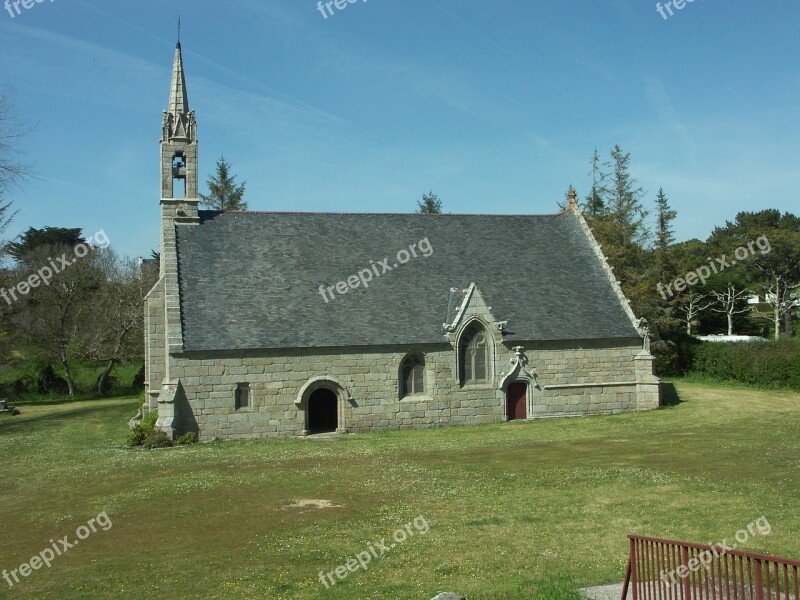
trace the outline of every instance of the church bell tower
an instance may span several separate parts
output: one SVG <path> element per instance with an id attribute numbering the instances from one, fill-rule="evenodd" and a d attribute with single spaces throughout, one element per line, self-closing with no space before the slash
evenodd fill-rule
<path id="1" fill-rule="evenodd" d="M 182 400 L 182 384 L 174 369 L 176 362 L 173 356 L 183 350 L 183 337 L 177 240 L 181 228 L 199 226 L 198 165 L 198 146 L 195 114 L 189 107 L 180 40 L 176 46 L 168 108 L 163 112 L 161 147 L 161 232 L 160 281 L 149 296 L 146 320 L 148 345 L 146 349 L 148 410 L 157 407 L 159 416 L 156 426 L 172 438 L 180 427 L 180 408 Z"/>

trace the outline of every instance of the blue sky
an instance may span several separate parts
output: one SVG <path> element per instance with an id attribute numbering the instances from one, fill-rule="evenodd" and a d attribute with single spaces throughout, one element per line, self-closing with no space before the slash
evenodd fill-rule
<path id="1" fill-rule="evenodd" d="M 553 213 L 571 182 L 583 197 L 589 189 L 590 158 L 596 146 L 605 158 L 615 143 L 631 154 L 633 173 L 647 191 L 648 205 L 662 186 L 679 214 L 676 227 L 679 238 L 703 237 L 741 210 L 776 208 L 797 213 L 800 178 L 800 82 L 798 75 L 800 5 L 794 0 L 694 0 L 665 21 L 650 0 L 580 0 L 567 2 L 447 0 L 371 0 L 350 4 L 324 19 L 315 0 L 194 0 L 190 3 L 107 0 L 45 0 L 13 17 L 0 11 L 0 90 L 11 91 L 19 118 L 34 127 L 23 143 L 24 158 L 35 165 L 37 177 L 11 193 L 19 214 L 5 236 L 12 237 L 31 226 L 81 226 L 87 236 L 102 228 L 120 253 L 146 255 L 158 245 L 158 146 L 162 111 L 166 108 L 179 9 L 190 105 L 198 113 L 201 188 L 222 153 L 246 185 L 251 210 L 411 212 L 424 191 L 435 190 L 449 213 Z"/>

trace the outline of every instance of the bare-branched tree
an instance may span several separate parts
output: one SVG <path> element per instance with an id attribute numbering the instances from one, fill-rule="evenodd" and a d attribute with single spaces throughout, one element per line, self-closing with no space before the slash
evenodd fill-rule
<path id="1" fill-rule="evenodd" d="M 734 315 L 741 314 L 751 311 L 749 307 L 746 303 L 746 299 L 753 294 L 748 288 L 738 289 L 733 282 L 729 282 L 724 291 L 712 291 L 711 293 L 715 300 L 711 307 L 712 311 L 726 315 L 728 324 L 727 335 L 733 335 L 734 321 Z"/>
<path id="2" fill-rule="evenodd" d="M 701 313 L 711 307 L 712 303 L 709 299 L 707 295 L 697 293 L 691 289 L 682 300 L 678 307 L 678 311 L 682 316 L 686 325 L 686 334 L 692 335 L 692 327 L 693 323 Z"/>
<path id="3" fill-rule="evenodd" d="M 88 359 L 104 363 L 105 367 L 97 382 L 97 392 L 103 396 L 108 390 L 110 377 L 115 366 L 125 360 L 139 358 L 143 355 L 143 341 L 142 330 L 144 319 L 144 297 L 154 285 L 158 275 L 157 270 L 130 258 L 120 258 L 110 249 L 99 251 L 98 267 L 103 270 L 106 280 L 105 284 L 91 300 L 92 322 L 88 324 L 85 334 L 84 355 Z"/>
<path id="4" fill-rule="evenodd" d="M 58 245 L 40 246 L 26 256 L 14 275 L 19 282 L 32 281 L 34 275 L 43 273 L 48 269 L 47 283 L 40 274 L 38 285 L 23 287 L 24 294 L 19 290 L 12 317 L 16 328 L 29 343 L 48 358 L 61 365 L 70 396 L 74 396 L 75 388 L 71 365 L 74 360 L 84 355 L 84 331 L 96 317 L 90 311 L 91 299 L 102 288 L 104 277 L 102 270 L 97 265 L 94 251 L 80 258 L 73 248 Z M 57 260 L 62 266 L 58 272 L 53 267 Z"/>
<path id="5" fill-rule="evenodd" d="M 7 94 L 2 94 L 0 98 L 0 234 L 10 224 L 16 213 L 12 208 L 12 202 L 5 199 L 7 192 L 24 178 L 30 174 L 30 167 L 20 162 L 19 157 L 20 152 L 19 145 L 20 138 L 26 134 L 27 130 L 19 121 L 12 111 L 11 102 Z"/>

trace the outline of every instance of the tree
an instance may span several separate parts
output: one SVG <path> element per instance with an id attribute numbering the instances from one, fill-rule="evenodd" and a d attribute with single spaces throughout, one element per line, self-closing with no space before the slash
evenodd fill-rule
<path id="1" fill-rule="evenodd" d="M 584 213 L 586 217 L 590 222 L 595 219 L 604 215 L 606 209 L 604 197 L 607 192 L 604 186 L 607 174 L 602 171 L 603 165 L 601 162 L 599 154 L 596 148 L 595 148 L 591 163 L 592 167 L 590 173 L 592 180 L 592 187 L 584 202 Z"/>
<path id="2" fill-rule="evenodd" d="M 160 273 L 161 257 L 161 253 L 156 250 L 151 250 L 151 257 L 145 262 L 150 265 L 155 272 L 157 277 Z"/>
<path id="3" fill-rule="evenodd" d="M 29 281 L 34 274 L 39 274 L 41 281 L 36 287 L 30 286 L 27 292 L 21 294 L 15 308 L 13 318 L 19 331 L 39 351 L 50 359 L 59 363 L 63 370 L 70 396 L 74 395 L 75 388 L 70 363 L 82 355 L 83 334 L 94 317 L 89 310 L 91 298 L 100 290 L 103 283 L 103 273 L 95 264 L 94 251 L 80 258 L 70 247 L 60 245 L 41 246 L 22 258 L 16 273 L 17 281 Z M 47 266 L 52 264 L 52 257 L 63 257 L 66 263 L 57 273 Z M 44 282 L 44 269 L 49 269 L 48 282 Z"/>
<path id="4" fill-rule="evenodd" d="M 793 313 L 800 305 L 800 299 L 794 296 L 794 292 L 799 286 L 790 287 L 783 285 L 779 279 L 774 285 L 765 289 L 765 302 L 771 309 L 771 313 L 766 315 L 758 310 L 758 306 L 753 306 L 753 312 L 758 316 L 770 320 L 774 327 L 774 336 L 775 340 L 780 340 L 781 322 Z M 788 331 L 786 335 L 790 335 Z"/>
<path id="5" fill-rule="evenodd" d="M 21 180 L 30 174 L 30 168 L 18 161 L 18 141 L 27 131 L 19 122 L 12 112 L 10 99 L 5 95 L 0 95 L 0 234 L 1 236 L 13 220 L 17 212 L 13 208 L 13 202 L 6 199 L 6 195 L 10 189 L 19 184 Z M 3 305 L 0 311 L 0 356 L 5 356 L 10 350 L 10 333 L 11 325 L 9 312 Z M 0 286 L 3 290 L 15 283 L 9 276 L 8 270 L 4 268 L 0 270 Z M 0 243 L 0 259 L 5 258 L 6 246 L 4 239 Z"/>
<path id="6" fill-rule="evenodd" d="M 30 174 L 30 168 L 18 161 L 18 141 L 27 131 L 19 122 L 12 111 L 10 98 L 3 94 L 0 98 L 0 233 L 4 230 L 14 218 L 16 212 L 12 210 L 12 201 L 5 201 L 5 195 L 9 189 L 16 185 L 24 178 Z"/>
<path id="7" fill-rule="evenodd" d="M 781 215 L 776 209 L 757 213 L 740 213 L 736 219 L 746 226 L 749 219 L 758 219 L 759 223 L 751 228 L 752 234 L 760 233 L 760 237 L 754 238 L 760 253 L 752 255 L 748 263 L 752 273 L 757 273 L 763 282 L 760 287 L 766 292 L 767 303 L 773 308 L 773 320 L 775 340 L 780 338 L 782 326 L 786 335 L 790 337 L 794 334 L 793 317 L 799 303 L 792 293 L 800 286 L 800 219 L 788 213 Z"/>
<path id="8" fill-rule="evenodd" d="M 246 211 L 248 207 L 247 203 L 243 200 L 246 182 L 236 185 L 236 176 L 231 174 L 231 166 L 222 155 L 216 164 L 216 176 L 210 176 L 207 182 L 209 189 L 209 195 L 200 194 L 201 202 L 204 207 L 220 211 Z"/>
<path id="9" fill-rule="evenodd" d="M 642 203 L 644 192 L 643 188 L 639 187 L 638 182 L 630 173 L 630 153 L 624 153 L 617 144 L 611 152 L 612 164 L 612 171 L 609 176 L 611 180 L 611 184 L 608 190 L 608 204 L 606 208 L 606 215 L 613 226 L 612 235 L 612 241 L 621 248 L 630 248 L 643 247 L 650 235 L 645 225 L 648 214 Z"/>
<path id="10" fill-rule="evenodd" d="M 653 290 L 657 283 L 651 254 L 646 251 L 645 245 L 650 235 L 645 222 L 647 212 L 642 204 L 643 190 L 629 172 L 630 155 L 623 152 L 618 145 L 611 150 L 611 162 L 604 165 L 609 171 L 598 174 L 597 181 L 604 184 L 596 186 L 596 192 L 603 201 L 603 209 L 588 221 L 626 296 L 630 299 L 635 313 L 650 320 L 656 316 L 657 304 L 653 298 Z M 597 163 L 593 157 L 593 166 Z"/>
<path id="11" fill-rule="evenodd" d="M 800 285 L 800 218 L 790 213 L 781 214 L 776 208 L 753 213 L 745 212 L 737 214 L 735 220 L 715 229 L 709 241 L 717 246 L 722 253 L 732 254 L 737 246 L 741 249 L 743 258 L 738 259 L 737 269 L 741 267 L 746 276 L 750 286 L 765 293 L 773 310 L 772 319 L 777 339 L 783 326 L 786 335 L 793 335 L 793 317 L 795 310 L 792 300 L 792 289 Z"/>
<path id="12" fill-rule="evenodd" d="M 696 292 L 690 289 L 681 302 L 678 307 L 678 311 L 683 317 L 685 322 L 687 335 L 692 335 L 692 325 L 695 319 L 704 311 L 711 307 L 712 302 L 708 301 L 708 296 Z"/>
<path id="13" fill-rule="evenodd" d="M 23 261 L 26 256 L 30 256 L 34 251 L 43 246 L 72 248 L 85 242 L 81 228 L 61 228 L 48 226 L 41 229 L 31 227 L 24 233 L 19 236 L 19 241 L 7 243 L 7 252 L 18 262 Z"/>
<path id="14" fill-rule="evenodd" d="M 429 190 L 429 193 L 423 195 L 422 200 L 418 201 L 418 214 L 442 214 L 442 203 L 434 192 Z"/>
<path id="15" fill-rule="evenodd" d="M 667 198 L 662 188 L 658 192 L 656 200 L 657 224 L 655 235 L 655 247 L 657 267 L 662 281 L 670 279 L 673 273 L 673 267 L 671 253 L 672 248 L 675 243 L 675 237 L 672 223 L 677 216 L 677 212 L 671 209 Z"/>
<path id="16" fill-rule="evenodd" d="M 12 210 L 13 203 L 10 201 L 2 201 L 2 192 L 0 192 L 0 233 L 1 235 L 11 223 L 16 215 L 17 211 Z M 0 243 L 0 257 L 2 257 L 7 250 L 7 248 L 5 244 Z"/>
<path id="17" fill-rule="evenodd" d="M 746 304 L 742 304 L 752 293 L 748 288 L 737 289 L 736 284 L 730 281 L 724 291 L 712 291 L 711 293 L 715 300 L 711 307 L 714 312 L 725 314 L 727 318 L 727 335 L 730 336 L 734 334 L 734 316 L 738 314 L 743 314 L 749 312 L 750 308 Z"/>
<path id="18" fill-rule="evenodd" d="M 88 359 L 104 363 L 105 367 L 97 383 L 98 394 L 103 395 L 107 392 L 109 379 L 115 366 L 125 360 L 143 355 L 143 345 L 142 327 L 144 319 L 144 297 L 155 283 L 159 273 L 152 268 L 140 268 L 136 261 L 128 258 L 120 259 L 112 250 L 103 250 L 101 256 L 100 265 L 105 274 L 106 282 L 92 299 L 90 307 L 92 318 L 85 336 L 83 356 Z"/>

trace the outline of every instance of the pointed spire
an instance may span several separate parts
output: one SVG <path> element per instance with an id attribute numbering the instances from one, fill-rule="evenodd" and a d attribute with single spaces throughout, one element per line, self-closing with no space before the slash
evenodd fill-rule
<path id="1" fill-rule="evenodd" d="M 189 110 L 188 96 L 186 90 L 185 76 L 183 65 L 181 44 L 179 40 L 176 46 L 168 111 L 176 117 L 182 114 L 187 114 Z"/>
<path id="2" fill-rule="evenodd" d="M 172 78 L 168 108 L 164 113 L 162 141 L 168 141 L 185 142 L 196 141 L 196 126 L 194 113 L 190 111 L 183 64 L 181 43 L 178 41 L 175 52 Z"/>

